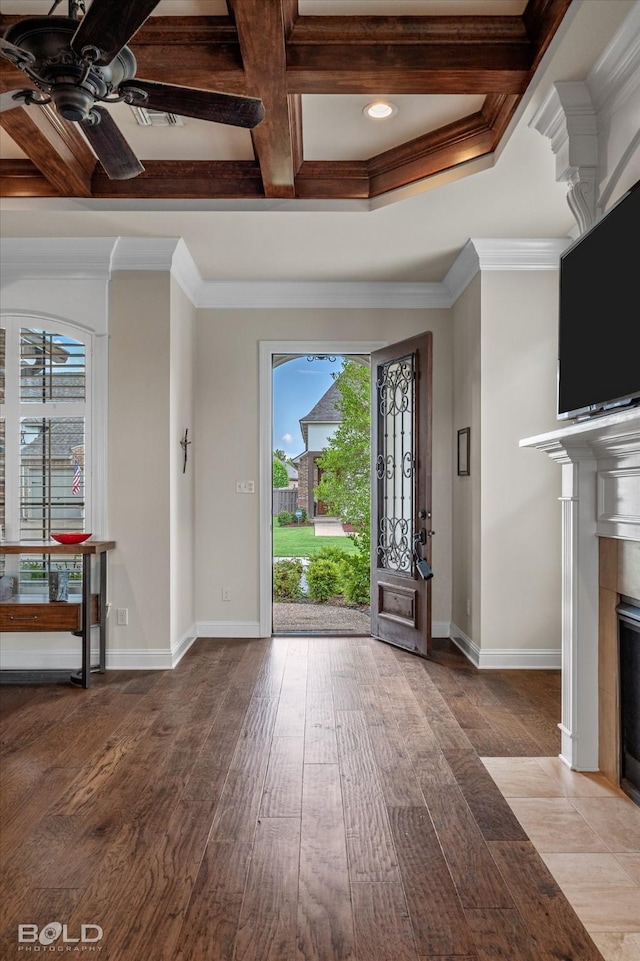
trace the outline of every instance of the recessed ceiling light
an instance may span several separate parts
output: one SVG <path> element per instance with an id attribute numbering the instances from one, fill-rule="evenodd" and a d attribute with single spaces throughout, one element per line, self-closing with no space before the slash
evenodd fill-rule
<path id="1" fill-rule="evenodd" d="M 396 105 L 386 101 L 379 100 L 369 103 L 363 108 L 363 112 L 365 115 L 374 119 L 386 119 L 396 114 L 398 110 Z"/>

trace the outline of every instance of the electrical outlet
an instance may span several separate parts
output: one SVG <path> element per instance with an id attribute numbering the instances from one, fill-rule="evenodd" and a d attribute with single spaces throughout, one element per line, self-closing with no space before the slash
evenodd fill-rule
<path id="1" fill-rule="evenodd" d="M 225 601 L 230 601 L 231 599 L 231 589 L 228 587 L 223 587 L 222 590 L 222 600 Z"/>
<path id="2" fill-rule="evenodd" d="M 117 616 L 116 614 L 117 625 L 124 626 L 128 625 L 128 609 L 117 609 Z"/>

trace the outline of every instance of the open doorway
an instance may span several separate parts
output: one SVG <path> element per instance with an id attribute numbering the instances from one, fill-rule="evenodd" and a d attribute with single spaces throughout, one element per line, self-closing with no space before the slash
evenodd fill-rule
<path id="1" fill-rule="evenodd" d="M 370 381 L 369 354 L 305 353 L 280 353 L 272 356 L 272 438 L 273 462 L 272 519 L 272 630 L 274 634 L 312 634 L 370 635 L 371 627 L 369 567 L 370 561 Z"/>
<path id="2" fill-rule="evenodd" d="M 273 514 L 273 449 L 283 447 L 274 433 L 274 413 L 273 380 L 274 370 L 281 366 L 283 358 L 315 356 L 332 356 L 338 358 L 349 356 L 360 357 L 366 365 L 371 352 L 383 346 L 381 342 L 361 341 L 263 341 L 260 345 L 260 558 L 260 632 L 263 637 L 269 637 L 274 631 L 274 588 L 273 584 L 274 542 L 273 533 L 278 529 Z M 308 524 L 317 514 L 312 485 L 311 495 L 305 506 Z M 321 632 L 342 633 L 343 629 L 338 625 L 331 631 L 329 627 L 330 621 L 325 617 Z M 315 629 L 301 622 L 296 629 L 298 633 L 315 633 Z M 330 543 L 329 539 L 323 541 L 323 535 L 319 535 L 315 542 L 319 545 Z M 340 544 L 351 544 L 347 535 L 340 539 Z M 309 413 L 313 405 L 301 411 L 300 416 Z M 311 369 L 313 364 L 305 359 L 301 362 Z M 332 366 L 337 370 L 340 366 L 337 360 Z M 365 633 L 371 633 L 367 620 Z M 358 633 L 364 632 L 360 625 Z"/>
<path id="3" fill-rule="evenodd" d="M 431 476 L 432 334 L 427 332 L 396 344 L 355 342 L 276 341 L 260 343 L 260 635 L 266 637 L 273 633 L 273 415 L 272 378 L 275 359 L 288 355 L 364 356 L 371 366 L 372 428 L 372 471 L 371 526 L 372 548 L 371 635 L 422 656 L 429 656 L 431 641 L 431 543 L 432 531 Z"/>

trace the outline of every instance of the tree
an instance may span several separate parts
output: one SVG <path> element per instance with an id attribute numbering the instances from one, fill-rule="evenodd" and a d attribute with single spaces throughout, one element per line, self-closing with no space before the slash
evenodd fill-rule
<path id="1" fill-rule="evenodd" d="M 273 458 L 272 479 L 273 488 L 284 488 L 288 487 L 289 481 L 288 473 L 285 464 L 276 457 Z"/>
<path id="2" fill-rule="evenodd" d="M 315 492 L 317 497 L 326 503 L 331 511 L 335 513 L 345 522 L 351 523 L 360 537 L 369 535 L 370 513 L 370 372 L 366 366 L 344 358 L 341 372 L 336 375 L 340 396 L 336 405 L 342 414 L 342 420 L 318 461 L 323 476 Z"/>
<path id="3" fill-rule="evenodd" d="M 284 450 L 277 448 L 273 452 L 273 456 L 277 459 L 281 461 L 282 463 L 286 463 L 288 459 Z"/>

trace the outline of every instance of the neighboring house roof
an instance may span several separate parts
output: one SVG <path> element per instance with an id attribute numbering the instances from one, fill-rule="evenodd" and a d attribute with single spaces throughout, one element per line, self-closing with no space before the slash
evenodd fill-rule
<path id="1" fill-rule="evenodd" d="M 62 459 L 67 459 L 71 465 L 71 453 L 74 448 L 84 447 L 83 423 L 81 419 L 60 417 L 53 420 L 47 427 L 50 431 L 50 441 L 47 437 L 46 453 L 53 458 Z M 43 450 L 44 435 L 41 424 L 34 416 L 33 421 L 33 436 L 30 431 L 31 425 L 27 425 L 25 429 L 27 436 L 32 438 L 21 443 L 21 456 L 23 460 L 31 459 L 42 460 Z"/>
<path id="2" fill-rule="evenodd" d="M 301 430 L 305 443 L 305 447 L 308 447 L 308 425 L 312 423 L 316 424 L 320 423 L 325 424 L 339 424 L 342 420 L 342 412 L 335 406 L 341 397 L 337 379 L 335 380 L 329 388 L 307 415 L 299 420 Z"/>
<path id="3" fill-rule="evenodd" d="M 298 480 L 298 470 L 289 463 L 285 463 L 286 470 L 290 481 Z"/>

